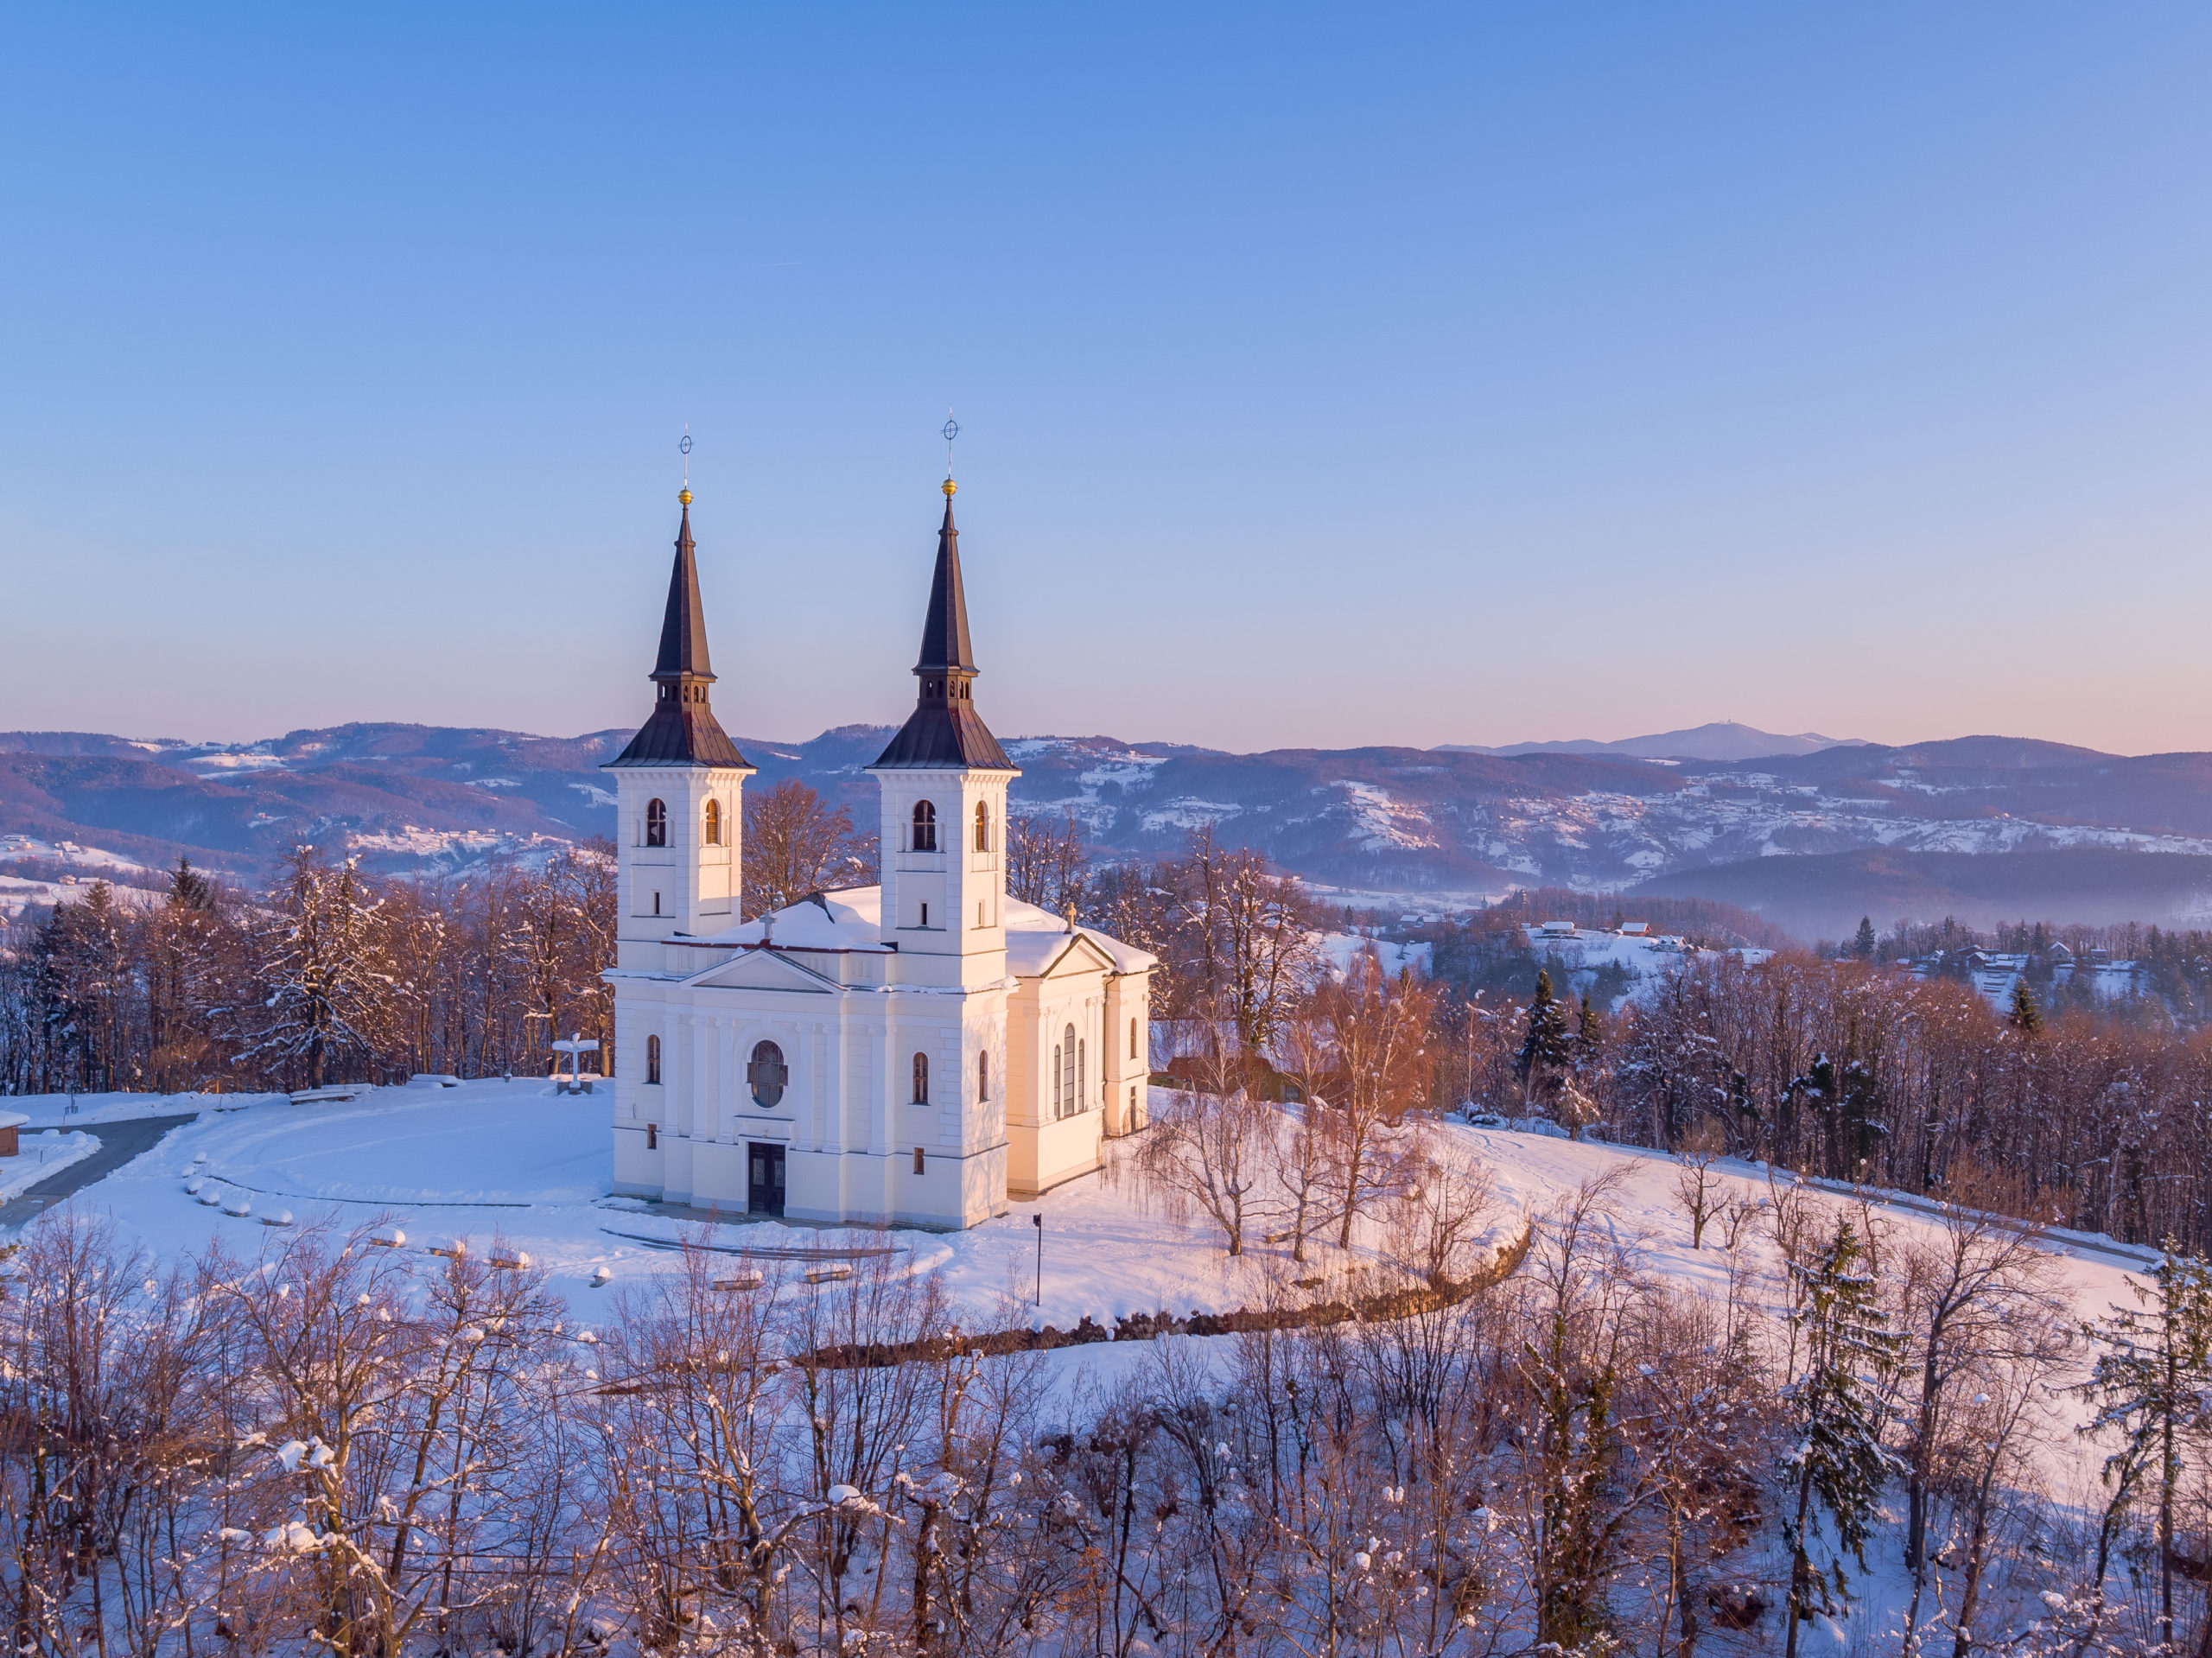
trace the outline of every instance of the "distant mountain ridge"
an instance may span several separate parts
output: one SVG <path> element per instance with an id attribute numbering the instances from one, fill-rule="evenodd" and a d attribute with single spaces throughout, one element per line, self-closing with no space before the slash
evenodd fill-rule
<path id="1" fill-rule="evenodd" d="M 1832 747 L 1867 746 L 1859 739 L 1834 739 L 1815 733 L 1779 735 L 1734 721 L 1719 721 L 1656 734 L 1609 741 L 1589 740 L 1521 743 L 1492 747 L 1472 745 L 1440 745 L 1440 752 L 1461 752 L 1509 756 L 1534 753 L 1599 754 L 1637 759 L 1738 761 L 1772 755 L 1801 755 Z"/>
<path id="2" fill-rule="evenodd" d="M 1204 822 L 1314 881 L 1418 911 L 1543 886 L 1632 896 L 1637 890 L 1738 903 L 1807 937 L 1847 931 L 1859 914 L 1941 919 L 1942 906 L 1993 906 L 2045 918 L 2167 921 L 2212 914 L 2212 753 L 2125 757 L 2030 739 L 1984 735 L 1896 747 L 1853 743 L 1736 759 L 1653 759 L 1543 748 L 1500 754 L 1459 748 L 1283 749 L 1252 754 L 1100 736 L 1016 738 L 1004 746 L 1024 772 L 1011 793 L 1016 810 L 1076 815 L 1100 858 L 1127 861 L 1172 854 Z M 301 842 L 344 848 L 377 870 L 460 869 L 614 832 L 613 795 L 599 767 L 629 740 L 626 727 L 557 738 L 483 728 L 359 723 L 234 746 L 60 733 L 0 734 L 0 902 L 13 861 L 46 867 L 64 841 L 158 869 L 180 855 L 243 880 L 261 880 Z M 873 827 L 877 790 L 865 772 L 892 727 L 855 725 L 796 742 L 737 736 L 764 786 L 800 777 Z"/>

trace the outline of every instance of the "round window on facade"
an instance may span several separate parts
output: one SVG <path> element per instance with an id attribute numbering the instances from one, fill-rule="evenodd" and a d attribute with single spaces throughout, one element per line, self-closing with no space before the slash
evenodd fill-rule
<path id="1" fill-rule="evenodd" d="M 747 1070 L 747 1077 L 753 1100 L 761 1109 L 772 1109 L 780 1102 L 788 1081 L 788 1070 L 781 1049 L 774 1042 L 764 1041 L 754 1045 Z"/>

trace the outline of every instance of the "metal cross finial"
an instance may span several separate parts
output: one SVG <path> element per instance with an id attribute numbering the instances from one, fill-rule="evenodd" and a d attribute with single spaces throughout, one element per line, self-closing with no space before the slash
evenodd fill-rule
<path id="1" fill-rule="evenodd" d="M 947 467 L 948 475 L 951 473 L 952 444 L 961 429 L 955 420 L 950 418 L 949 410 L 949 417 L 940 433 L 947 442 Z"/>
<path id="2" fill-rule="evenodd" d="M 683 457 L 683 487 L 688 490 L 688 457 L 693 448 L 693 441 L 689 432 L 687 422 L 679 444 L 679 452 Z"/>

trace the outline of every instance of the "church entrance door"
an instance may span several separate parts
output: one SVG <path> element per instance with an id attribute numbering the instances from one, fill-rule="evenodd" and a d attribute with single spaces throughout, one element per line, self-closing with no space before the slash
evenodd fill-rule
<path id="1" fill-rule="evenodd" d="M 781 1217 L 785 1209 L 785 1148 L 782 1145 L 748 1142 L 748 1212 Z"/>

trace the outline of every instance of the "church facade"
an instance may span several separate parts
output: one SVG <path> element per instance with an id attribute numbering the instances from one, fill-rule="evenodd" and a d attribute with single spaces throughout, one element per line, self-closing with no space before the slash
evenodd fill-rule
<path id="1" fill-rule="evenodd" d="M 608 770 L 615 779 L 620 826 L 618 962 L 607 975 L 615 994 L 614 1190 L 718 1212 L 964 1228 L 1101 1164 L 1104 1140 L 1141 1128 L 1147 1115 L 1149 955 L 1007 895 L 1005 831 L 1008 785 L 1020 774 L 977 713 L 963 580 L 949 478 L 911 715 L 869 771 L 880 786 L 880 886 L 822 893 L 774 913 L 741 922 L 743 785 L 754 773 L 711 712 L 709 657 L 686 488 L 648 719 Z"/>

